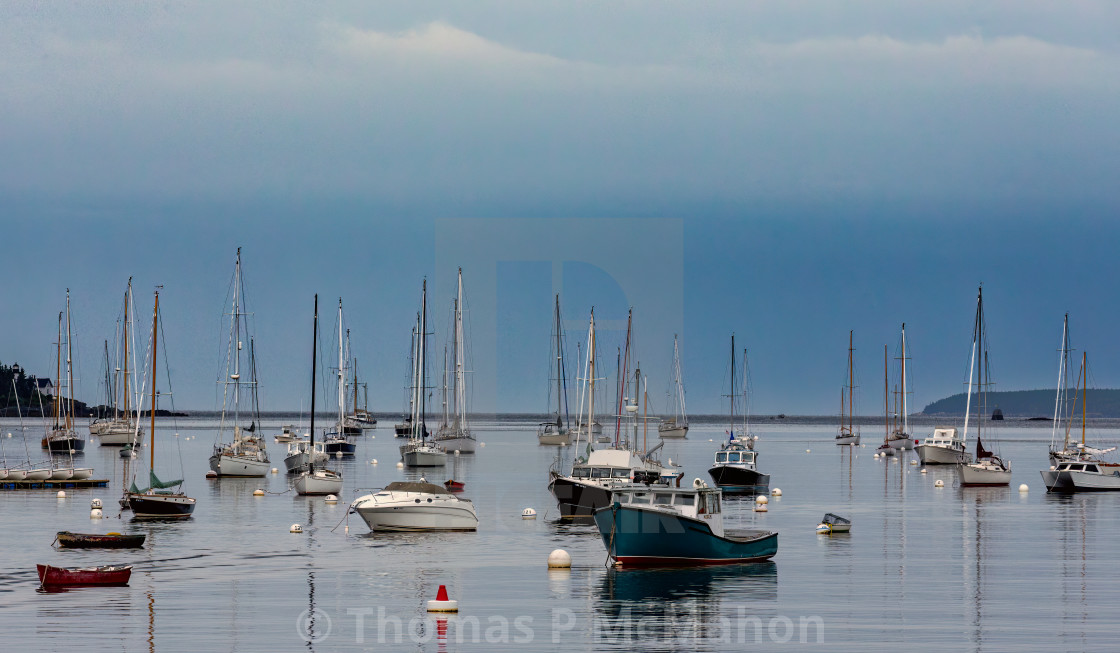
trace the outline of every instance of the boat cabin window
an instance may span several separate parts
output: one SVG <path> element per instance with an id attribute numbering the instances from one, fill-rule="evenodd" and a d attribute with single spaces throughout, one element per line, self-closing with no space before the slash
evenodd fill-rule
<path id="1" fill-rule="evenodd" d="M 727 462 L 727 453 L 723 452 L 716 453 L 716 463 L 723 463 Z"/>
<path id="2" fill-rule="evenodd" d="M 610 468 L 592 468 L 591 473 L 591 478 L 596 479 L 605 477 L 610 478 Z"/>
<path id="3" fill-rule="evenodd" d="M 692 507 L 695 503 L 695 496 L 690 494 L 683 494 L 677 496 L 677 504 Z"/>
<path id="4" fill-rule="evenodd" d="M 1086 465 L 1085 467 L 1085 471 L 1088 472 L 1098 473 L 1099 471 L 1097 466 L 1095 465 Z"/>
<path id="5" fill-rule="evenodd" d="M 648 504 L 650 495 L 643 493 L 634 493 L 630 495 L 629 494 L 631 503 L 637 503 Z"/>
<path id="6" fill-rule="evenodd" d="M 1084 465 L 1080 464 L 1074 464 L 1070 465 L 1070 470 L 1073 471 L 1083 471 L 1084 469 Z"/>
<path id="7" fill-rule="evenodd" d="M 625 468 L 617 468 L 613 470 L 613 478 L 629 478 L 629 470 Z"/>
<path id="8" fill-rule="evenodd" d="M 590 477 L 591 469 L 584 467 L 578 467 L 573 470 L 573 478 L 586 478 Z"/>
<path id="9" fill-rule="evenodd" d="M 655 499 L 654 503 L 657 505 L 671 505 L 672 503 L 673 495 L 669 493 L 658 493 L 655 495 Z"/>
<path id="10" fill-rule="evenodd" d="M 740 460 L 740 456 L 739 452 L 734 452 L 730 453 L 728 458 L 729 462 L 739 462 Z"/>

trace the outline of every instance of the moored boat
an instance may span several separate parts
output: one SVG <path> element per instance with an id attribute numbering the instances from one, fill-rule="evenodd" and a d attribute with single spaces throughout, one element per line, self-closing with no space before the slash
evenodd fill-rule
<path id="1" fill-rule="evenodd" d="M 127 585 L 132 571 L 132 566 L 103 566 L 83 568 L 65 568 L 36 564 L 40 584 L 47 586 L 101 585 L 105 586 L 120 585 Z"/>
<path id="2" fill-rule="evenodd" d="M 720 489 L 709 487 L 697 478 L 692 488 L 668 488 L 633 486 L 616 490 L 611 504 L 595 511 L 594 519 L 609 556 L 619 566 L 668 566 L 747 563 L 767 560 L 776 555 L 778 548 L 777 532 L 724 529 Z"/>
<path id="3" fill-rule="evenodd" d="M 59 531 L 56 536 L 56 540 L 61 548 L 138 548 L 142 546 L 146 538 L 146 534 L 124 534 L 113 532 L 102 534 L 95 534 L 75 533 L 67 531 Z"/>
<path id="4" fill-rule="evenodd" d="M 341 472 L 324 468 L 316 468 L 317 456 L 320 452 L 316 445 L 314 436 L 315 426 L 316 387 L 318 328 L 318 294 L 314 295 L 313 326 L 312 371 L 310 425 L 310 440 L 306 449 L 307 464 L 296 469 L 298 475 L 294 480 L 292 486 L 299 495 L 326 495 L 342 493 L 343 479 Z M 340 297 L 338 317 L 340 337 L 343 323 L 342 302 Z M 341 379 L 344 372 L 340 358 L 339 374 Z M 338 411 L 341 418 L 343 407 L 341 403 Z"/>
<path id="5" fill-rule="evenodd" d="M 972 462 L 972 455 L 966 451 L 964 441 L 957 437 L 957 429 L 953 427 L 935 427 L 931 436 L 927 437 L 921 444 L 915 447 L 921 463 L 926 465 L 939 464 L 953 465 L 962 463 L 967 464 Z"/>
<path id="6" fill-rule="evenodd" d="M 471 531 L 477 530 L 478 520 L 473 502 L 453 495 L 448 489 L 422 480 L 418 482 L 393 482 L 380 491 L 357 498 L 351 505 L 350 510 L 357 513 L 373 531 L 430 531 L 434 530 Z"/>
<path id="7" fill-rule="evenodd" d="M 853 331 L 849 331 L 849 343 L 847 364 L 848 382 L 846 386 L 842 387 L 840 424 L 838 432 L 834 439 L 835 445 L 860 445 L 860 432 L 853 425 L 853 402 L 854 388 Z M 845 415 L 845 406 L 847 410 Z M 847 422 L 844 421 L 847 416 Z"/>

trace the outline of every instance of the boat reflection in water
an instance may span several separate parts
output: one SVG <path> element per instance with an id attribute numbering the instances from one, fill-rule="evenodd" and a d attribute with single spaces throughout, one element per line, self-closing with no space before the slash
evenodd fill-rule
<path id="1" fill-rule="evenodd" d="M 631 650 L 661 650 L 668 641 L 683 646 L 674 650 L 697 650 L 718 647 L 721 640 L 737 641 L 738 632 L 745 627 L 746 641 L 754 642 L 755 614 L 771 613 L 778 599 L 777 565 L 771 561 L 744 565 L 639 569 L 609 568 L 601 581 L 595 616 L 595 627 L 603 637 L 615 635 L 625 638 Z M 763 630 L 768 619 L 760 620 Z"/>

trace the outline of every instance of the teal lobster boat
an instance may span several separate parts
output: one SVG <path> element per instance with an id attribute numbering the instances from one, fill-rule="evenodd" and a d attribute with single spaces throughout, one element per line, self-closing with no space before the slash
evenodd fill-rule
<path id="1" fill-rule="evenodd" d="M 612 504 L 594 511 L 594 519 L 609 555 L 619 566 L 671 566 L 742 563 L 764 561 L 777 554 L 777 532 L 724 529 L 720 489 L 709 487 L 697 478 L 692 488 L 651 487 L 640 485 L 614 489 Z"/>

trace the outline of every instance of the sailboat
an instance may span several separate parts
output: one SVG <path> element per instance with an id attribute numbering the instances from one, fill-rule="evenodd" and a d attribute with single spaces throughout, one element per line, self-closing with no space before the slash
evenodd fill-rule
<path id="1" fill-rule="evenodd" d="M 219 476 L 262 477 L 268 473 L 271 467 L 264 438 L 256 432 L 259 419 L 254 343 L 248 324 L 248 314 L 244 312 L 244 292 L 241 270 L 241 248 L 238 247 L 232 286 L 232 310 L 230 314 L 230 329 L 226 345 L 227 357 L 222 381 L 223 391 L 223 400 L 220 424 L 213 452 L 209 459 L 210 468 Z M 242 379 L 242 353 L 245 340 L 251 345 L 248 360 L 251 374 L 250 381 L 246 384 Z M 250 425 L 243 428 L 241 401 L 243 392 L 248 392 L 251 403 Z M 230 442 L 223 442 L 226 433 L 232 424 L 232 438 Z"/>
<path id="2" fill-rule="evenodd" d="M 466 385 L 465 352 L 465 343 L 463 323 L 463 293 L 462 270 L 459 267 L 457 296 L 454 302 L 454 315 L 452 349 L 452 363 L 454 367 L 452 381 L 452 405 L 451 422 L 443 429 L 437 430 L 433 442 L 449 451 L 458 451 L 464 454 L 475 453 L 476 441 L 469 428 L 467 408 L 468 389 Z"/>
<path id="3" fill-rule="evenodd" d="M 61 389 L 53 395 L 52 419 L 41 442 L 42 448 L 54 453 L 70 453 L 84 451 L 85 440 L 75 432 L 73 421 L 73 382 L 70 334 L 70 294 L 67 288 L 66 315 L 66 396 L 62 396 Z M 58 321 L 58 334 L 56 360 L 56 378 L 61 379 L 63 358 L 62 343 L 62 327 L 63 313 L 60 311 Z"/>
<path id="4" fill-rule="evenodd" d="M 757 470 L 757 454 L 754 450 L 755 438 L 745 423 L 737 437 L 735 405 L 740 396 L 736 391 L 734 333 L 731 338 L 730 391 L 730 427 L 727 431 L 729 438 L 714 455 L 714 464 L 709 470 L 709 474 L 716 486 L 720 488 L 727 494 L 756 492 L 767 488 L 771 477 Z M 744 353 L 744 367 L 746 364 L 746 353 Z"/>
<path id="5" fill-rule="evenodd" d="M 48 461 L 45 467 L 32 464 L 30 457 L 30 451 L 27 445 L 27 437 L 26 428 L 23 423 L 22 412 L 19 402 L 19 392 L 13 375 L 12 382 L 12 395 L 15 399 L 20 422 L 21 439 L 25 450 L 25 463 L 15 467 L 8 467 L 5 453 L 5 467 L 1 472 L 5 480 L 14 481 L 39 481 L 51 479 L 53 463 Z M 40 400 L 40 412 L 43 413 L 42 405 Z"/>
<path id="6" fill-rule="evenodd" d="M 675 467 L 663 465 L 652 455 L 665 444 L 660 443 L 648 451 L 639 450 L 636 443 L 622 437 L 621 421 L 623 413 L 636 417 L 637 405 L 626 401 L 625 391 L 620 389 L 614 444 L 610 448 L 593 449 L 593 436 L 588 426 L 577 429 L 575 443 L 578 448 L 581 438 L 586 438 L 586 456 L 575 458 L 569 475 L 563 475 L 556 469 L 550 470 L 549 489 L 557 501 L 562 517 L 591 517 L 595 510 L 610 505 L 612 493 L 615 489 L 638 483 L 666 486 L 684 476 Z M 588 354 L 585 370 L 585 385 L 580 407 L 581 424 L 587 425 L 595 424 L 595 376 L 596 368 L 595 317 L 592 309 L 588 332 Z M 626 360 L 628 365 L 630 350 L 632 310 L 628 319 L 626 343 Z M 583 399 L 587 400 L 588 411 L 583 410 Z"/>
<path id="7" fill-rule="evenodd" d="M 136 486 L 134 469 L 132 482 L 125 496 L 125 500 L 137 519 L 183 519 L 191 517 L 197 501 L 181 491 L 182 479 L 161 482 L 155 474 L 156 449 L 155 444 L 156 433 L 155 422 L 157 392 L 156 388 L 159 323 L 159 288 L 155 292 L 151 341 L 151 368 L 148 372 L 151 382 L 151 402 L 149 432 L 150 442 L 149 487 L 141 490 Z M 142 398 L 137 408 L 138 415 L 142 410 Z"/>
<path id="8" fill-rule="evenodd" d="M 368 383 L 358 381 L 358 362 L 356 357 L 353 362 L 353 373 L 352 377 L 353 395 L 352 413 L 348 416 L 351 422 L 357 424 L 364 430 L 376 429 L 377 424 L 377 420 L 368 408 Z M 358 399 L 358 392 L 360 388 L 362 392 L 362 401 L 360 405 Z"/>
<path id="9" fill-rule="evenodd" d="M 1120 464 L 1106 462 L 1098 457 L 1117 449 L 1113 447 L 1106 449 L 1094 449 L 1086 446 L 1087 398 L 1087 356 L 1084 352 L 1079 381 L 1082 390 L 1081 413 L 1081 443 L 1076 447 L 1078 455 L 1060 460 L 1057 465 L 1041 472 L 1047 492 L 1108 491 L 1120 491 Z M 1069 425 L 1072 421 L 1072 405 L 1071 414 L 1067 424 L 1066 442 L 1069 440 Z"/>
<path id="10" fill-rule="evenodd" d="M 901 354 L 899 358 L 900 364 L 900 379 L 901 389 L 900 393 L 901 413 L 901 419 L 896 421 L 895 427 L 888 436 L 887 442 L 893 449 L 912 450 L 916 444 L 909 426 L 908 417 L 908 397 L 910 393 L 907 386 L 908 380 L 907 364 L 908 356 L 905 323 L 902 323 L 900 339 Z"/>
<path id="11" fill-rule="evenodd" d="M 673 416 L 663 419 L 658 426 L 658 431 L 661 438 L 685 438 L 689 429 L 685 404 L 685 393 L 682 378 L 677 334 L 674 334 L 674 351 L 673 366 L 674 376 L 673 380 L 675 392 L 671 393 L 673 408 Z"/>
<path id="12" fill-rule="evenodd" d="M 131 409 L 132 398 L 134 394 L 133 380 L 131 372 L 132 355 L 135 350 L 134 333 L 134 317 L 132 291 L 132 279 L 130 276 L 123 302 L 121 328 L 114 346 L 119 364 L 110 375 L 108 355 L 106 350 L 106 384 L 113 412 L 112 416 L 96 421 L 90 425 L 90 433 L 97 436 L 101 446 L 122 446 L 130 444 L 143 436 L 143 428 L 137 429 L 136 424 L 138 418 Z"/>
<path id="13" fill-rule="evenodd" d="M 429 434 L 426 424 L 427 376 L 426 369 L 426 279 L 422 286 L 421 310 L 417 317 L 413 379 L 413 393 L 411 422 L 412 430 L 408 441 L 399 448 L 404 465 L 410 467 L 441 466 L 446 465 L 447 451 L 443 447 L 428 441 Z"/>
<path id="14" fill-rule="evenodd" d="M 848 384 L 842 388 L 840 425 L 838 433 L 834 439 L 836 445 L 858 445 L 860 441 L 860 434 L 858 430 L 854 429 L 853 422 L 854 366 L 853 355 L 854 349 L 852 345 L 854 332 L 850 330 L 847 366 Z M 847 413 L 845 414 L 845 396 Z M 848 421 L 845 423 L 845 416 Z"/>
<path id="15" fill-rule="evenodd" d="M 978 400 L 976 425 L 977 429 L 975 463 L 963 462 L 956 464 L 961 486 L 1008 486 L 1011 479 L 1011 467 L 1009 461 L 1005 461 L 993 452 L 985 449 L 982 440 L 984 417 L 987 413 L 987 401 L 988 389 L 991 384 L 989 373 L 987 342 L 984 338 L 985 321 L 983 317 L 982 285 L 978 292 L 977 307 L 974 330 L 974 339 L 970 367 L 963 441 L 967 441 L 973 383 L 973 372 L 977 371 Z M 976 357 L 978 346 L 982 356 Z"/>
<path id="16" fill-rule="evenodd" d="M 589 430 L 592 435 L 597 436 L 601 435 L 603 430 L 602 424 L 597 418 L 589 425 L 584 425 L 582 415 L 577 415 L 576 426 L 577 430 Z M 577 361 L 582 361 L 584 358 L 581 352 L 581 343 L 577 340 Z M 582 406 L 583 399 L 581 397 L 580 402 Z"/>
<path id="17" fill-rule="evenodd" d="M 1082 451 L 1070 443 L 1070 430 L 1068 421 L 1064 430 L 1064 439 L 1062 448 L 1057 450 L 1056 443 L 1057 433 L 1061 430 L 1062 422 L 1065 417 L 1066 406 L 1072 401 L 1076 401 L 1076 393 L 1071 401 L 1069 395 L 1068 380 L 1071 367 L 1070 358 L 1068 319 L 1068 313 L 1066 313 L 1063 322 L 1063 332 L 1059 360 L 1059 368 L 1054 415 L 1052 425 L 1052 438 L 1049 450 L 1049 457 L 1051 465 L 1055 466 L 1064 461 L 1077 460 L 1082 456 Z"/>
<path id="18" fill-rule="evenodd" d="M 352 381 L 344 375 L 342 379 L 342 386 L 343 392 L 340 398 L 343 408 L 342 413 L 336 425 L 336 432 L 351 441 L 361 436 L 365 427 L 356 417 L 352 411 L 356 409 L 358 384 L 355 371 Z M 350 370 L 351 354 L 350 331 L 347 327 L 345 334 L 345 358 L 348 370 Z M 346 405 L 350 394 L 347 389 L 352 385 L 354 390 L 354 400 L 352 404 Z"/>
<path id="19" fill-rule="evenodd" d="M 889 371 L 888 350 L 887 345 L 884 345 L 884 424 L 885 428 L 884 441 L 877 449 L 877 454 L 884 456 L 894 456 L 895 450 L 891 445 L 891 437 L 892 433 L 891 424 L 890 398 L 889 385 Z"/>
<path id="20" fill-rule="evenodd" d="M 412 387 L 415 368 L 416 336 L 415 325 L 412 330 L 412 335 L 410 344 L 408 368 L 406 375 L 406 380 L 403 388 L 407 407 L 403 415 L 402 420 L 394 425 L 395 437 L 410 437 L 412 433 L 412 416 L 414 409 L 414 391 Z"/>
<path id="21" fill-rule="evenodd" d="M 552 382 L 555 381 L 556 401 L 556 409 L 550 420 L 539 424 L 537 434 L 539 445 L 558 445 L 567 446 L 571 441 L 570 418 L 568 414 L 567 393 L 567 375 L 566 364 L 563 349 L 563 334 L 558 293 L 555 298 L 554 326 L 554 336 L 551 361 L 554 365 L 555 377 L 550 374 L 550 395 L 552 387 Z"/>
<path id="22" fill-rule="evenodd" d="M 362 432 L 361 427 L 355 424 L 348 424 L 346 416 L 347 381 L 349 354 L 349 346 L 348 329 L 344 337 L 343 328 L 343 310 L 342 299 L 339 297 L 338 314 L 338 364 L 336 372 L 338 415 L 332 430 L 328 431 L 324 434 L 324 451 L 329 455 L 353 456 L 356 452 L 356 445 L 354 438 Z"/>
<path id="23" fill-rule="evenodd" d="M 316 466 L 316 456 L 308 456 L 306 466 L 300 470 L 299 474 L 293 482 L 293 486 L 299 495 L 318 495 L 337 494 L 341 492 L 343 481 L 341 473 L 336 471 Z M 317 347 L 318 329 L 318 297 L 316 293 L 314 303 L 312 362 L 312 373 L 309 451 L 315 451 L 314 423 L 315 415 Z M 341 299 L 339 318 L 341 325 Z"/>

